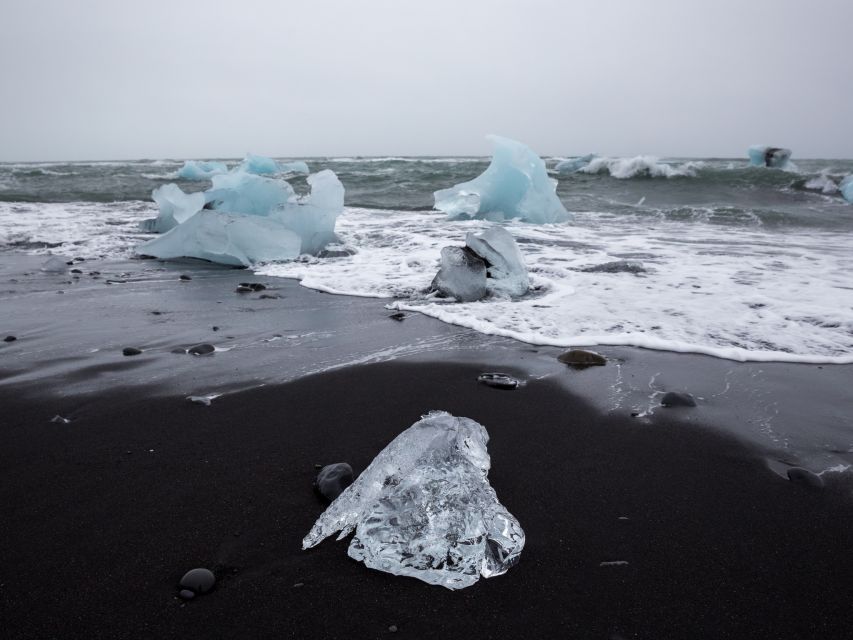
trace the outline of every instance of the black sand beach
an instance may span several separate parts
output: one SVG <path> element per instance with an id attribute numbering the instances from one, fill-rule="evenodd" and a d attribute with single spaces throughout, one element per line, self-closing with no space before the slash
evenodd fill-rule
<path id="1" fill-rule="evenodd" d="M 560 368 L 558 375 L 530 377 L 525 357 L 536 349 L 485 338 L 417 316 L 395 323 L 380 302 L 322 296 L 285 282 L 287 301 L 225 302 L 206 316 L 199 294 L 197 307 L 175 326 L 150 324 L 163 343 L 140 356 L 122 357 L 120 347 L 140 343 L 133 308 L 124 324 L 105 311 L 100 325 L 90 326 L 93 307 L 116 295 L 143 300 L 131 276 L 128 283 L 63 294 L 63 314 L 53 333 L 22 325 L 0 327 L 42 344 L 43 366 L 7 350 L 0 359 L 0 505 L 0 611 L 4 638 L 288 637 L 301 638 L 447 637 L 708 638 L 848 638 L 853 580 L 853 494 L 845 474 L 825 474 L 823 490 L 785 479 L 767 467 L 768 449 L 721 431 L 703 409 L 663 410 L 638 420 L 628 407 L 605 412 L 570 387 L 587 390 L 598 372 Z M 519 564 L 504 575 L 456 592 L 370 570 L 346 557 L 346 542 L 328 541 L 305 553 L 299 543 L 324 508 L 311 489 L 316 464 L 346 461 L 359 473 L 391 439 L 433 408 L 471 417 L 489 429 L 493 488 L 526 530 L 527 542 Z M 443 333 L 429 362 L 409 359 L 349 365 L 304 377 L 286 375 L 332 340 L 347 343 L 341 332 L 319 340 L 315 349 L 237 348 L 203 359 L 169 353 L 173 346 L 202 340 L 182 333 L 194 318 L 206 325 L 230 323 L 257 337 L 276 330 L 257 318 L 278 318 L 283 325 L 317 304 L 313 317 L 364 333 L 366 342 L 381 336 L 411 344 Z M 210 567 L 218 577 L 215 591 L 185 603 L 177 597 L 179 577 L 194 567 Z M 528 381 L 520 390 L 503 391 L 476 384 L 477 375 L 497 362 Z M 145 307 L 194 299 L 186 287 L 205 279 L 195 274 L 187 284 L 158 285 Z M 21 275 L 0 302 L 13 318 L 25 317 L 34 297 L 21 293 Z M 72 342 L 94 334 L 109 347 L 106 354 L 72 354 Z M 205 406 L 186 401 L 187 391 L 229 389 L 236 389 Z M 218 270 L 218 286 L 230 296 L 246 272 Z M 626 377 L 653 354 L 632 350 L 623 366 Z M 850 367 L 827 368 L 825 375 L 842 382 Z M 447 335 L 471 348 L 445 351 Z M 238 309 L 277 303 L 270 311 L 249 313 Z M 189 367 L 198 367 L 201 383 L 187 383 Z M 276 357 L 283 360 L 279 384 L 271 373 Z M 689 370 L 698 358 L 673 354 Z M 51 362 L 50 344 L 67 359 Z M 250 372 L 256 360 L 262 375 L 252 382 Z M 743 407 L 734 405 L 728 413 L 735 423 Z M 71 422 L 50 422 L 58 414 Z"/>

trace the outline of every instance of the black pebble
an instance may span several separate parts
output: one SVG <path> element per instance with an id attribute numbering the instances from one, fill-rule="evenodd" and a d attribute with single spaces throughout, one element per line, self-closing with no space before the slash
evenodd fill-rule
<path id="1" fill-rule="evenodd" d="M 122 352 L 124 356 L 133 356 L 142 354 L 142 350 L 134 347 L 125 347 Z"/>
<path id="2" fill-rule="evenodd" d="M 262 291 L 267 288 L 264 284 L 260 283 L 252 283 L 244 282 L 239 284 L 239 286 L 247 288 L 253 291 Z"/>
<path id="3" fill-rule="evenodd" d="M 241 285 L 237 287 L 235 291 L 238 293 L 249 293 L 255 291 L 250 287 Z"/>
<path id="4" fill-rule="evenodd" d="M 278 299 L 282 296 L 280 296 L 273 294 L 263 294 L 259 296 L 259 299 Z"/>
<path id="5" fill-rule="evenodd" d="M 76 268 L 70 270 L 70 273 L 78 274 L 82 274 L 83 273 L 82 270 Z"/>
<path id="6" fill-rule="evenodd" d="M 13 342 L 18 339 L 17 338 L 17 337 L 13 335 L 9 335 L 4 338 L 4 342 Z"/>
<path id="7" fill-rule="evenodd" d="M 206 343 L 201 343 L 203 344 L 198 344 L 191 347 L 187 350 L 188 353 L 194 355 L 199 356 L 212 354 L 215 350 L 215 347 L 213 345 Z"/>
<path id="8" fill-rule="evenodd" d="M 478 382 L 497 389 L 508 390 L 513 390 L 518 388 L 520 384 L 518 380 L 507 374 L 499 373 L 483 373 L 478 376 Z"/>
<path id="9" fill-rule="evenodd" d="M 798 467 L 788 469 L 787 474 L 789 480 L 816 489 L 824 487 L 824 481 L 822 477 L 806 469 Z"/>
<path id="10" fill-rule="evenodd" d="M 667 392 L 661 399 L 661 406 L 666 407 L 696 407 L 697 405 L 693 396 L 689 393 L 671 392 Z"/>
<path id="11" fill-rule="evenodd" d="M 178 278 L 183 281 L 189 281 L 193 279 L 188 275 L 183 274 Z"/>
<path id="12" fill-rule="evenodd" d="M 213 326 L 212 329 L 214 331 L 219 331 L 219 327 L 217 326 Z"/>
<path id="13" fill-rule="evenodd" d="M 605 357 L 595 352 L 586 350 L 574 349 L 566 352 L 558 356 L 558 360 L 563 363 L 578 368 L 583 368 L 591 366 L 602 366 L 606 365 L 607 361 Z"/>
<path id="14" fill-rule="evenodd" d="M 406 315 L 402 312 L 398 312 L 387 316 L 390 318 L 397 321 L 401 322 L 405 319 Z"/>
<path id="15" fill-rule="evenodd" d="M 195 593 L 192 591 L 188 589 L 184 589 L 179 592 L 179 596 L 183 599 L 185 600 L 189 600 L 195 597 Z"/>
<path id="16" fill-rule="evenodd" d="M 213 573 L 209 570 L 205 568 L 197 568 L 187 572 L 181 579 L 179 585 L 186 590 L 191 590 L 194 594 L 199 595 L 207 593 L 214 587 L 216 579 Z"/>
<path id="17" fill-rule="evenodd" d="M 353 481 L 353 471 L 350 465 L 346 463 L 335 463 L 323 467 L 318 474 L 315 481 L 314 486 L 318 493 L 330 502 L 337 498 Z"/>

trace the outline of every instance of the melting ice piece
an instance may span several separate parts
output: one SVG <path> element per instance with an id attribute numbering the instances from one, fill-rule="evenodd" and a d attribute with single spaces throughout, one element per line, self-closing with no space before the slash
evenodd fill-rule
<path id="1" fill-rule="evenodd" d="M 187 160 L 179 170 L 177 174 L 179 178 L 186 180 L 198 181 L 210 179 L 212 176 L 220 174 L 227 173 L 228 169 L 225 163 L 216 161 L 201 161 Z"/>
<path id="2" fill-rule="evenodd" d="M 575 157 L 560 161 L 555 167 L 555 172 L 567 174 L 576 172 L 589 164 L 592 160 L 596 158 L 596 154 L 588 154 L 583 156 Z"/>
<path id="3" fill-rule="evenodd" d="M 548 177 L 545 165 L 541 158 L 522 143 L 493 135 L 488 137 L 495 147 L 491 163 L 484 173 L 473 180 L 434 193 L 435 208 L 445 212 L 453 219 L 483 218 L 495 221 L 518 218 L 532 223 L 550 223 L 567 221 L 570 217 L 556 194 L 557 182 Z"/>
<path id="4" fill-rule="evenodd" d="M 345 188 L 332 170 L 324 170 L 310 176 L 306 179 L 311 188 L 310 194 L 301 198 L 293 198 L 277 210 L 273 217 L 300 236 L 302 241 L 301 253 L 318 254 L 327 244 L 339 241 L 334 232 L 337 217 L 343 211 Z"/>
<path id="5" fill-rule="evenodd" d="M 848 202 L 853 203 L 853 175 L 845 177 L 840 184 L 839 187 L 842 195 Z"/>
<path id="6" fill-rule="evenodd" d="M 773 168 L 785 168 L 789 161 L 792 152 L 788 149 L 771 147 L 763 145 L 753 145 L 748 149 L 748 153 L 751 165 L 756 166 L 763 166 Z"/>
<path id="7" fill-rule="evenodd" d="M 143 221 L 140 226 L 143 230 L 164 233 L 184 222 L 201 210 L 205 204 L 205 194 L 201 192 L 189 194 L 184 193 L 176 184 L 167 184 L 159 187 L 152 192 L 152 198 L 159 207 L 159 213 L 157 218 Z"/>
<path id="8" fill-rule="evenodd" d="M 285 180 L 264 177 L 240 170 L 226 174 L 214 176 L 212 180 L 212 188 L 205 192 L 204 196 L 209 208 L 233 213 L 250 214 L 260 216 L 269 216 L 278 208 L 283 206 L 296 195 L 293 189 Z"/>
<path id="9" fill-rule="evenodd" d="M 521 253 L 512 235 L 502 227 L 493 226 L 479 233 L 469 232 L 466 236 L 466 245 L 486 262 L 490 288 L 497 292 L 501 292 L 513 296 L 522 296 L 528 291 L 530 284 L 526 267 Z"/>
<path id="10" fill-rule="evenodd" d="M 498 500 L 487 478 L 491 462 L 487 450 L 488 434 L 483 426 L 468 418 L 453 416 L 445 412 L 432 412 L 399 435 L 379 454 L 362 474 L 323 513 L 303 541 L 303 550 L 312 547 L 340 530 L 339 540 L 356 530 L 348 551 L 350 557 L 364 562 L 368 567 L 399 575 L 418 578 L 428 583 L 458 589 L 473 585 L 481 575 L 487 578 L 503 574 L 518 561 L 525 542 L 525 535 L 519 523 Z"/>
<path id="11" fill-rule="evenodd" d="M 244 159 L 239 166 L 239 169 L 247 173 L 262 175 L 274 175 L 280 173 L 281 171 L 277 162 L 271 158 L 247 153 Z"/>
<path id="12" fill-rule="evenodd" d="M 58 273 L 65 274 L 68 270 L 68 265 L 67 263 L 69 259 L 58 256 L 52 256 L 44 262 L 40 268 L 40 271 L 48 273 Z"/>
<path id="13" fill-rule="evenodd" d="M 445 296 L 456 298 L 459 302 L 470 302 L 482 299 L 488 294 L 487 283 L 487 271 L 485 261 L 467 247 L 448 246 L 441 249 L 441 266 L 431 285 L 431 289 Z"/>

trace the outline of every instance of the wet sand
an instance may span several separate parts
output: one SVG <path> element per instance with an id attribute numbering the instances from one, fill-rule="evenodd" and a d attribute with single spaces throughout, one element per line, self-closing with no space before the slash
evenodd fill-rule
<path id="1" fill-rule="evenodd" d="M 394 323 L 379 302 L 325 296 L 280 283 L 291 304 L 253 312 L 277 299 L 249 303 L 232 291 L 246 272 L 220 270 L 210 277 L 223 297 L 179 289 L 206 280 L 197 273 L 184 285 L 170 274 L 148 292 L 104 284 L 64 299 L 60 316 L 35 313 L 32 295 L 4 294 L 4 331 L 21 333 L 20 340 L 0 348 L 0 504 L 0 615 L 5 638 L 275 637 L 318 638 L 444 637 L 713 638 L 848 638 L 853 580 L 853 489 L 846 474 L 825 474 L 823 490 L 787 480 L 767 467 L 768 448 L 720 430 L 710 400 L 693 409 L 661 410 L 633 419 L 631 403 L 602 410 L 593 388 L 615 367 L 530 375 L 548 351 L 479 336 L 416 316 Z M 519 564 L 504 575 L 456 592 L 368 569 L 346 557 L 346 542 L 326 541 L 313 551 L 300 551 L 301 540 L 325 507 L 310 488 L 316 465 L 346 461 L 359 473 L 391 439 L 433 408 L 470 417 L 484 424 L 491 435 L 492 487 L 525 529 L 528 540 Z M 200 341 L 190 328 L 225 323 L 253 339 L 207 358 L 171 354 L 173 346 Z M 339 327 L 312 343 L 254 342 L 254 338 L 312 314 Z M 179 577 L 193 567 L 209 567 L 219 577 L 215 591 L 186 603 L 177 598 Z M 502 391 L 476 384 L 477 374 L 496 366 L 527 381 L 518 391 Z M 131 310 L 189 303 L 168 326 L 135 320 Z M 625 378 L 660 362 L 653 353 L 629 350 L 620 365 Z M 122 357 L 120 347 L 140 343 L 141 326 L 162 341 L 139 356 Z M 187 401 L 185 394 L 205 389 L 229 391 L 206 407 Z M 826 368 L 824 378 L 840 385 L 850 369 Z M 382 341 L 399 345 L 402 358 L 378 355 Z M 687 372 L 703 360 L 671 353 Z M 748 406 L 733 402 L 728 411 L 732 424 Z M 311 376 L 311 362 L 336 362 Z M 348 349 L 341 361 L 316 355 Z M 89 341 L 110 345 L 89 355 Z M 58 414 L 71 422 L 50 422 Z"/>

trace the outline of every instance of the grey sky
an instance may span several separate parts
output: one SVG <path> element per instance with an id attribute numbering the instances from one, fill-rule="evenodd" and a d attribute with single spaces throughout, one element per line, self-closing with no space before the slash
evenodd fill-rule
<path id="1" fill-rule="evenodd" d="M 0 160 L 18 160 L 234 157 L 247 151 L 276 156 L 488 154 L 484 134 L 496 133 L 524 141 L 541 154 L 743 156 L 749 144 L 764 143 L 791 147 L 796 157 L 853 157 L 853 3 L 849 0 L 602 0 L 430 0 L 200 1 L 0 0 Z"/>

